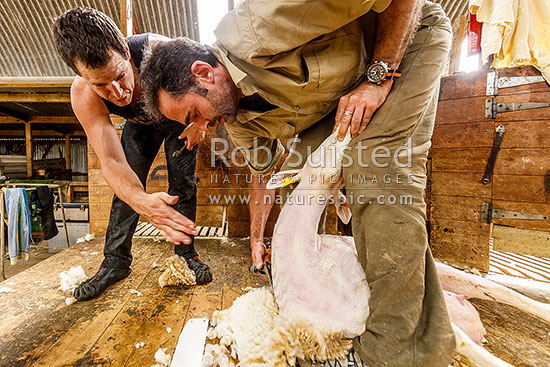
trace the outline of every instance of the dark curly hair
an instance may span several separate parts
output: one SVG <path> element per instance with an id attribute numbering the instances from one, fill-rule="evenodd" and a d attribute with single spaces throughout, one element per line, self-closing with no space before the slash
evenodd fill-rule
<path id="1" fill-rule="evenodd" d="M 180 37 L 172 40 L 153 43 L 146 49 L 140 69 L 139 79 L 145 104 L 145 110 L 151 117 L 156 118 L 162 116 L 158 108 L 158 93 L 160 89 L 163 89 L 175 98 L 183 97 L 187 92 L 193 92 L 204 95 L 208 91 L 197 86 L 191 71 L 191 66 L 196 61 L 203 61 L 215 67 L 218 62 L 210 47 L 206 46 L 184 37 Z"/>
<path id="2" fill-rule="evenodd" d="M 59 55 L 66 64 L 77 74 L 80 74 L 75 65 L 76 62 L 82 62 L 86 67 L 97 68 L 105 66 L 110 60 L 109 51 L 112 49 L 126 59 L 128 58 L 126 50 L 126 45 L 124 37 L 112 19 L 105 14 L 95 9 L 78 7 L 67 11 L 56 19 L 53 25 L 53 36 L 56 48 Z"/>

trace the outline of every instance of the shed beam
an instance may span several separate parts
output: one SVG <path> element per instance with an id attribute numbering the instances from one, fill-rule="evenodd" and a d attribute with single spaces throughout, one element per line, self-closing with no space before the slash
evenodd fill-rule
<path id="1" fill-rule="evenodd" d="M 70 144 L 70 135 L 66 134 L 68 135 L 65 135 L 65 169 L 70 170 L 71 168 L 71 163 Z"/>
<path id="2" fill-rule="evenodd" d="M 79 124 L 79 122 L 77 118 L 73 116 L 32 116 L 27 120 L 31 123 L 39 123 L 46 124 L 50 123 L 57 124 Z"/>
<path id="3" fill-rule="evenodd" d="M 52 124 L 79 124 L 78 118 L 71 116 L 31 116 L 27 119 L 17 118 L 13 116 L 0 116 L 0 124 L 26 123 L 28 121 L 29 123 Z"/>
<path id="4" fill-rule="evenodd" d="M 31 104 L 27 103 L 26 103 L 14 102 L 14 106 L 15 105 L 18 107 L 27 111 L 29 111 L 29 115 L 40 114 L 40 112 L 36 109 L 32 107 L 36 107 Z"/>
<path id="5" fill-rule="evenodd" d="M 19 112 L 13 111 L 7 108 L 3 107 L 0 106 L 0 112 L 9 116 L 0 116 L 0 124 L 3 120 L 10 121 L 9 123 L 25 123 L 27 119 L 27 116 Z"/>
<path id="6" fill-rule="evenodd" d="M 0 77 L 0 88 L 66 88 L 70 88 L 75 77 L 73 75 L 69 77 Z"/>
<path id="7" fill-rule="evenodd" d="M 32 135 L 33 139 L 39 137 L 63 137 L 67 134 L 51 130 L 33 130 Z M 25 130 L 0 130 L 0 140 L 3 138 L 25 138 Z M 70 133 L 71 137 L 86 137 L 84 131 L 76 131 Z"/>
<path id="8" fill-rule="evenodd" d="M 21 123 L 25 123 L 27 122 L 23 119 L 18 118 L 10 116 L 0 116 L 0 124 L 14 124 Z"/>
<path id="9" fill-rule="evenodd" d="M 70 95 L 67 93 L 0 93 L 0 102 L 8 103 L 70 103 Z"/>
<path id="10" fill-rule="evenodd" d="M 46 125 L 44 124 L 36 123 L 32 125 L 35 127 L 39 127 L 46 130 L 51 130 L 56 131 L 63 135 L 63 136 L 69 133 L 73 132 L 69 125 L 61 125 L 63 124 L 58 125 L 50 124 Z"/>

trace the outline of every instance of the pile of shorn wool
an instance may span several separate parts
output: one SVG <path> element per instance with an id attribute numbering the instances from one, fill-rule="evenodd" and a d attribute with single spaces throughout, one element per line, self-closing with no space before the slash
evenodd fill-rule
<path id="1" fill-rule="evenodd" d="M 352 346 L 352 341 L 348 339 L 343 339 L 342 335 L 323 331 L 311 324 L 297 324 L 285 319 L 280 314 L 271 288 L 263 287 L 250 290 L 242 296 L 236 299 L 231 307 L 214 313 L 211 322 L 212 326 L 208 331 L 209 344 L 206 346 L 202 364 L 203 367 L 259 367 L 272 366 L 276 367 L 295 366 L 297 358 L 315 361 L 324 361 L 343 357 Z"/>
<path id="2" fill-rule="evenodd" d="M 173 255 L 167 259 L 160 269 L 162 273 L 159 277 L 158 282 L 161 287 L 169 286 L 174 285 L 196 285 L 196 280 L 195 275 L 184 260 L 178 255 Z"/>

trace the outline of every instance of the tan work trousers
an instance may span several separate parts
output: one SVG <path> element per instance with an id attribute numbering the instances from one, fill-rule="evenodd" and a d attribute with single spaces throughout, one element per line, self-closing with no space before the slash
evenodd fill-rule
<path id="1" fill-rule="evenodd" d="M 395 81 L 388 98 L 373 116 L 364 132 L 352 141 L 354 163 L 343 171 L 347 197 L 352 209 L 352 228 L 360 262 L 365 271 L 371 291 L 370 306 L 371 310 L 366 332 L 354 341 L 355 348 L 368 367 L 390 366 L 395 367 L 447 367 L 451 360 L 455 342 L 433 257 L 428 246 L 425 222 L 426 208 L 424 197 L 426 184 L 426 162 L 432 134 L 441 73 L 446 65 L 451 41 L 451 26 L 439 5 L 428 2 L 424 6 L 420 27 L 408 48 L 400 66 L 403 76 Z M 334 124 L 334 113 L 301 133 L 301 142 L 294 148 L 301 154 L 305 154 L 306 148 L 315 149 L 330 133 Z M 282 169 L 286 169 L 297 157 L 290 154 Z"/>

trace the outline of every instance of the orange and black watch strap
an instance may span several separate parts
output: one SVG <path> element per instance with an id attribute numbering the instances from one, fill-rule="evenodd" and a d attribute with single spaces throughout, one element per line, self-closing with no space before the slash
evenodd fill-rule
<path id="1" fill-rule="evenodd" d="M 403 75 L 402 74 L 401 70 L 397 69 L 388 69 L 388 74 L 387 72 L 385 80 L 394 80 L 399 78 Z"/>

